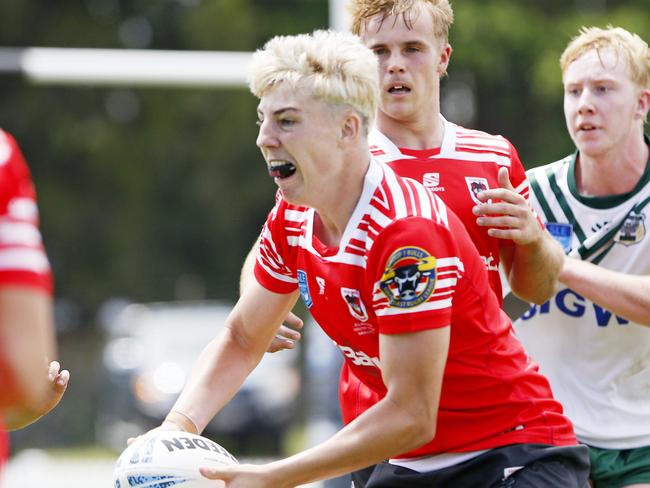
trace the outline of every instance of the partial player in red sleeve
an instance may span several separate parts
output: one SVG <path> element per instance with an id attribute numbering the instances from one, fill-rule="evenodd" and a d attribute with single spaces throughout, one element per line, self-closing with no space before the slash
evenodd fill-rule
<path id="1" fill-rule="evenodd" d="M 259 99 L 257 144 L 281 195 L 263 227 L 255 268 L 255 281 L 246 286 L 220 334 L 202 350 L 185 388 L 160 428 L 201 431 L 232 397 L 263 356 L 275 334 L 278 323 L 300 298 L 317 323 L 337 345 L 368 396 L 361 399 L 345 396 L 342 406 L 347 424 L 327 441 L 287 458 L 260 465 L 247 464 L 200 471 L 208 478 L 224 480 L 227 488 L 288 488 L 347 473 L 378 463 L 367 487 L 458 486 L 496 486 L 505 482 L 528 486 L 584 488 L 589 464 L 585 447 L 577 445 L 570 422 L 563 416 L 547 382 L 513 336 L 511 324 L 490 287 L 484 263 L 459 220 L 442 201 L 416 181 L 398 176 L 393 170 L 371 158 L 367 140 L 379 96 L 376 57 L 352 34 L 318 31 L 311 35 L 275 37 L 252 57 L 251 90 Z"/>
<path id="2" fill-rule="evenodd" d="M 56 349 L 52 312 L 52 280 L 50 267 L 41 238 L 35 193 L 29 170 L 15 141 L 8 133 L 0 130 L 0 386 L 0 466 L 8 453 L 7 437 L 2 428 L 13 430 L 26 426 L 48 412 L 58 404 L 68 384 L 69 374 L 67 370 L 61 371 L 59 363 L 55 361 Z"/>

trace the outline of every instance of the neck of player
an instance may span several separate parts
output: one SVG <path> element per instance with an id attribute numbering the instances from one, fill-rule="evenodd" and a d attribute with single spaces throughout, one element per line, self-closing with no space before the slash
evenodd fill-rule
<path id="1" fill-rule="evenodd" d="M 615 149 L 598 155 L 591 155 L 580 153 L 576 162 L 576 185 L 579 193 L 585 196 L 607 196 L 624 194 L 633 190 L 645 172 L 649 156 L 649 150 L 642 133 L 633 135 L 627 143 L 617 145 Z"/>
<path id="2" fill-rule="evenodd" d="M 377 123 L 377 128 L 398 147 L 419 150 L 436 148 L 441 146 L 444 134 L 444 124 L 437 107 L 432 110 L 427 110 L 411 118 L 405 119 L 398 119 L 378 110 Z"/>

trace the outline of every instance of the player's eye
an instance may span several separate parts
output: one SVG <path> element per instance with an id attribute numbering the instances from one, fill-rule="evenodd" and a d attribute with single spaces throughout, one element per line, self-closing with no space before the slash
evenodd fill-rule
<path id="1" fill-rule="evenodd" d="M 287 118 L 282 118 L 278 120 L 279 125 L 280 125 L 284 127 L 289 127 L 294 125 L 298 122 L 296 120 Z"/>

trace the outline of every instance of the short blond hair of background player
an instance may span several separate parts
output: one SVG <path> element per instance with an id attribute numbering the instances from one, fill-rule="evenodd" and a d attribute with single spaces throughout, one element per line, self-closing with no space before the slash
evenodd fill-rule
<path id="1" fill-rule="evenodd" d="M 430 11 L 433 22 L 433 31 L 435 38 L 444 43 L 448 42 L 449 30 L 454 20 L 453 10 L 448 0 L 352 0 L 348 7 L 350 13 L 353 33 L 359 35 L 370 18 L 380 14 L 385 18 L 392 16 L 402 16 L 407 26 L 423 11 Z"/>
<path id="2" fill-rule="evenodd" d="M 637 35 L 619 27 L 608 26 L 607 28 L 591 27 L 582 27 L 578 36 L 571 41 L 559 59 L 563 76 L 571 63 L 584 54 L 592 50 L 612 49 L 626 61 L 630 78 L 639 88 L 646 89 L 650 88 L 650 50 L 647 43 Z"/>

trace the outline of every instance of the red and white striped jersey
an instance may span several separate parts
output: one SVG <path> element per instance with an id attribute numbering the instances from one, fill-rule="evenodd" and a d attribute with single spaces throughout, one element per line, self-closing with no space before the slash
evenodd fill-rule
<path id="1" fill-rule="evenodd" d="M 39 218 L 34 187 L 28 167 L 14 139 L 7 133 L 0 130 L 0 286 L 6 284 L 17 284 L 31 286 L 51 292 L 52 284 L 50 266 L 43 245 L 39 228 Z"/>
<path id="2" fill-rule="evenodd" d="M 575 444 L 571 424 L 562 416 L 560 405 L 553 400 L 548 383 L 529 360 L 512 333 L 512 326 L 491 289 L 484 264 L 462 224 L 440 199 L 413 180 L 399 177 L 387 166 L 373 160 L 366 175 L 362 194 L 337 248 L 325 246 L 314 234 L 315 210 L 293 205 L 279 198 L 262 231 L 255 271 L 256 278 L 267 289 L 282 294 L 299 289 L 303 301 L 316 321 L 343 352 L 347 366 L 362 383 L 352 385 L 361 393 L 347 392 L 341 396 L 344 420 L 348 423 L 386 394 L 380 371 L 379 334 L 395 334 L 451 326 L 451 342 L 443 381 L 436 438 L 421 448 L 401 455 L 407 457 L 444 452 L 469 451 L 520 442 Z M 343 377 L 342 388 L 347 388 Z"/>
<path id="3" fill-rule="evenodd" d="M 28 167 L 14 139 L 7 133 L 0 129 L 0 286 L 17 285 L 33 287 L 47 293 L 52 293 L 52 280 L 50 266 L 42 243 L 34 188 Z M 8 439 L 2 428 L 2 421 L 0 417 L 0 469 L 8 454 Z M 0 357 L 0 368 L 2 362 Z"/>
<path id="4" fill-rule="evenodd" d="M 444 126 L 444 134 L 441 147 L 432 149 L 418 150 L 399 148 L 377 129 L 373 129 L 369 136 L 370 151 L 376 159 L 391 166 L 399 176 L 415 179 L 437 195 L 453 210 L 463 223 L 487 267 L 490 283 L 500 301 L 502 296 L 502 287 L 498 269 L 500 260 L 499 251 L 500 246 L 513 246 L 513 241 L 489 237 L 486 228 L 478 226 L 472 208 L 480 202 L 475 196 L 481 191 L 491 188 L 498 188 L 498 172 L 501 167 L 508 168 L 512 185 L 524 198 L 528 199 L 529 188 L 524 169 L 515 148 L 507 139 L 476 130 L 467 129 L 442 119 Z"/>

